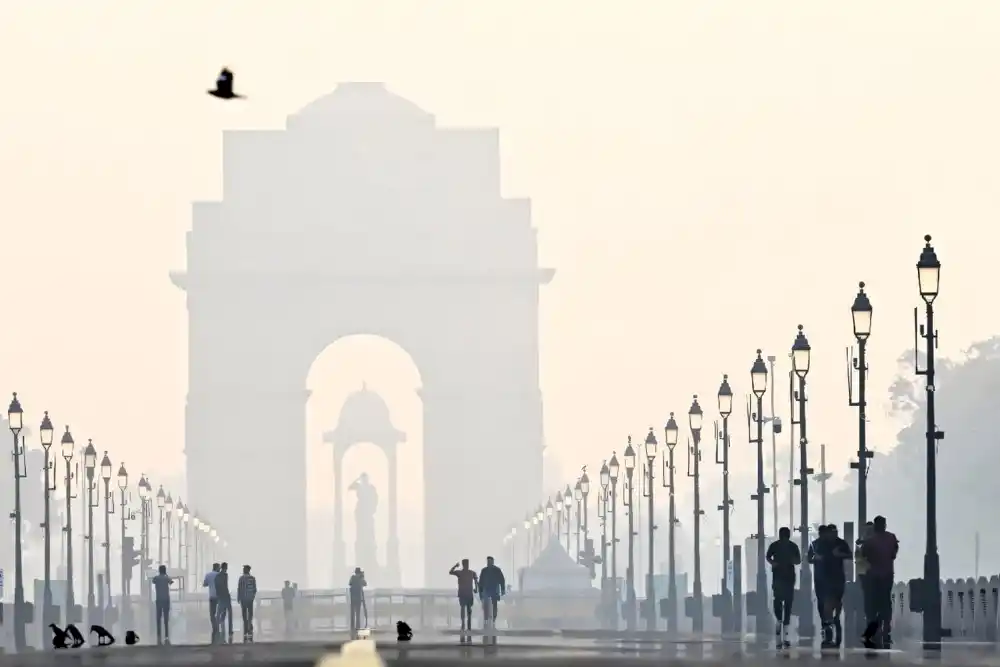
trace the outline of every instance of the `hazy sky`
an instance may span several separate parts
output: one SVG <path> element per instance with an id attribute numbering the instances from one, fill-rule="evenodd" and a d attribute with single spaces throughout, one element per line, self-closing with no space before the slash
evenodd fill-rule
<path id="1" fill-rule="evenodd" d="M 380 81 L 434 114 L 442 125 L 500 127 L 505 195 L 532 197 L 542 263 L 558 270 L 542 301 L 542 377 L 549 458 L 568 475 L 624 446 L 625 437 L 662 424 L 670 410 L 685 413 L 696 391 L 710 414 L 723 371 L 741 395 L 757 346 L 784 361 L 800 322 L 814 347 L 811 442 L 828 442 L 829 465 L 843 470 L 854 445 L 856 421 L 847 403 L 843 347 L 851 342 L 849 309 L 860 279 L 867 281 L 876 315 L 870 349 L 873 398 L 883 398 L 899 353 L 912 343 L 911 307 L 917 304 L 915 264 L 925 233 L 932 233 L 944 267 L 940 308 L 941 349 L 947 355 L 1000 330 L 1000 317 L 986 276 L 1000 240 L 1000 123 L 996 75 L 1000 62 L 1000 4 L 990 0 L 870 2 L 469 0 L 404 2 L 314 0 L 129 2 L 32 0 L 0 3 L 0 64 L 5 89 L 0 109 L 0 216 L 6 325 L 0 352 L 0 386 L 20 392 L 33 424 L 44 410 L 136 470 L 174 474 L 181 468 L 187 344 L 185 296 L 168 281 L 167 271 L 184 267 L 192 201 L 220 197 L 222 130 L 283 127 L 285 117 L 344 81 Z M 364 344 L 353 352 L 338 345 L 309 381 L 320 397 L 309 413 L 311 438 L 334 423 L 340 399 L 364 380 L 387 396 L 399 425 L 419 447 L 419 404 L 411 400 L 416 370 Z M 222 65 L 231 67 L 248 101 L 227 105 L 204 94 Z M 875 448 L 887 448 L 894 430 L 878 407 L 871 411 Z M 740 428 L 733 439 L 736 465 L 749 465 L 750 452 Z M 788 413 L 783 380 L 777 403 Z"/>

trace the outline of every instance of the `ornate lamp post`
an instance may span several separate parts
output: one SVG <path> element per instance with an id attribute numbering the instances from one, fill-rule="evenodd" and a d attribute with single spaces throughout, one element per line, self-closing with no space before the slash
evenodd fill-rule
<path id="1" fill-rule="evenodd" d="M 150 561 L 149 553 L 150 549 L 149 538 L 149 532 L 151 521 L 151 486 L 145 476 L 141 474 L 138 490 L 140 498 L 140 519 L 141 523 L 140 538 L 140 568 L 139 579 L 141 588 L 140 596 L 146 610 L 142 614 L 148 617 L 152 612 L 150 604 L 151 598 L 147 578 Z"/>
<path id="2" fill-rule="evenodd" d="M 607 587 L 608 572 L 607 563 L 607 549 L 609 545 L 607 537 L 607 508 L 610 480 L 610 471 L 606 461 L 604 461 L 599 472 L 599 482 L 601 489 L 601 494 L 598 498 L 598 517 L 601 527 L 601 557 L 602 561 L 601 565 L 602 571 L 601 578 L 602 584 L 601 589 L 603 593 Z"/>
<path id="3" fill-rule="evenodd" d="M 758 348 L 756 358 L 751 369 L 752 390 L 756 399 L 756 413 L 751 416 L 756 422 L 756 438 L 749 438 L 757 447 L 757 492 L 750 497 L 757 502 L 757 532 L 755 536 L 757 549 L 757 562 L 755 604 L 755 629 L 758 641 L 762 641 L 767 637 L 769 617 L 766 589 L 767 589 L 765 552 L 764 497 L 768 490 L 764 480 L 763 429 L 763 397 L 766 392 L 768 371 L 761 354 Z"/>
<path id="4" fill-rule="evenodd" d="M 61 454 L 64 459 L 66 471 L 65 476 L 66 516 L 66 553 L 67 577 L 65 609 L 63 617 L 67 624 L 74 621 L 74 610 L 75 606 L 74 591 L 73 560 L 72 509 L 72 501 L 75 497 L 72 492 L 73 471 L 71 463 L 75 450 L 75 443 L 68 426 L 61 438 Z"/>
<path id="5" fill-rule="evenodd" d="M 693 584 L 694 614 L 692 626 L 695 633 L 702 633 L 704 624 L 703 599 L 701 572 L 700 531 L 700 520 L 703 513 L 700 500 L 700 466 L 701 454 L 700 445 L 703 420 L 703 413 L 697 399 L 695 394 L 689 412 L 689 422 L 694 444 L 688 451 L 689 476 L 694 479 L 694 571 Z"/>
<path id="6" fill-rule="evenodd" d="M 179 499 L 175 508 L 177 521 L 177 556 L 176 567 L 183 570 L 184 566 L 183 557 L 183 544 L 185 539 L 184 530 L 184 521 L 186 513 L 185 505 Z M 185 585 L 182 590 L 187 587 Z"/>
<path id="7" fill-rule="evenodd" d="M 172 518 L 174 506 L 173 500 L 170 493 L 168 493 L 165 498 L 163 508 L 165 512 L 166 522 L 166 560 L 165 564 L 169 567 L 171 566 L 171 538 Z"/>
<path id="8" fill-rule="evenodd" d="M 545 508 L 546 524 L 546 545 L 550 542 L 553 535 L 552 531 L 553 525 L 552 526 L 554 510 L 552 499 L 550 497 Z"/>
<path id="9" fill-rule="evenodd" d="M 800 476 L 796 483 L 800 488 L 800 549 L 803 554 L 807 553 L 809 545 L 809 525 L 808 480 L 813 471 L 808 465 L 806 393 L 806 376 L 810 368 L 811 348 L 803 332 L 803 326 L 798 324 L 798 331 L 792 347 L 792 367 L 799 380 L 799 387 L 794 396 L 799 408 L 799 418 L 797 422 L 793 419 L 793 424 L 799 426 L 799 447 Z M 799 642 L 811 644 L 815 629 L 811 611 L 799 615 Z M 810 567 L 801 567 L 801 585 L 800 596 L 804 599 L 811 599 L 812 587 Z"/>
<path id="10" fill-rule="evenodd" d="M 663 460 L 666 468 L 662 475 L 662 483 L 668 490 L 668 518 L 669 522 L 668 531 L 669 543 L 668 566 L 668 631 L 672 634 L 677 634 L 678 628 L 677 605 L 678 607 L 676 572 L 676 552 L 675 527 L 678 522 L 676 518 L 674 449 L 678 441 L 678 427 L 674 418 L 674 413 L 671 412 L 665 426 L 665 443 L 669 454 Z"/>
<path id="11" fill-rule="evenodd" d="M 628 508 L 628 557 L 627 580 L 627 610 L 626 625 L 628 630 L 634 630 L 636 622 L 636 595 L 634 577 L 634 539 L 635 535 L 634 516 L 634 475 L 636 463 L 636 454 L 631 442 L 631 436 L 629 436 L 626 449 L 624 454 L 627 483 L 627 495 L 625 504 Z"/>
<path id="12" fill-rule="evenodd" d="M 166 501 L 166 495 L 161 484 L 156 495 L 156 502 L 158 510 L 158 555 L 157 564 L 164 564 L 163 550 L 164 542 L 164 512 Z"/>
<path id="13" fill-rule="evenodd" d="M 563 502 L 563 511 L 565 527 L 566 545 L 567 554 L 571 554 L 570 533 L 570 526 L 571 512 L 573 501 L 573 494 L 568 484 L 562 494 Z M 573 559 L 578 562 L 579 560 L 578 555 Z"/>
<path id="14" fill-rule="evenodd" d="M 944 432 L 937 429 L 935 414 L 935 364 L 934 351 L 937 344 L 937 332 L 935 328 L 933 304 L 939 292 L 941 265 L 931 244 L 931 235 L 926 235 L 924 248 L 917 263 L 919 293 L 925 303 L 925 324 L 917 327 L 917 309 L 914 310 L 915 337 L 923 337 L 926 344 L 926 368 L 919 369 L 919 359 L 915 358 L 916 373 L 926 377 L 926 542 L 924 562 L 922 607 L 923 623 L 923 640 L 926 649 L 939 650 L 942 635 L 941 626 L 941 603 L 940 566 L 937 541 L 936 496 L 936 442 L 944 439 Z"/>
<path id="15" fill-rule="evenodd" d="M 27 471 L 22 469 L 22 458 L 24 454 L 23 442 L 18 438 L 23 426 L 23 412 L 15 391 L 8 410 L 8 424 L 13 437 L 14 486 L 15 506 L 12 516 L 15 522 L 15 563 L 14 618 L 14 637 L 15 647 L 18 652 L 25 651 L 26 645 L 25 626 L 27 622 L 27 610 L 24 599 L 23 578 L 22 517 L 21 509 L 20 480 L 26 477 Z"/>
<path id="16" fill-rule="evenodd" d="M 575 560 L 579 563 L 582 550 L 581 538 L 582 534 L 582 500 L 583 496 L 581 486 L 581 480 L 578 480 L 574 488 L 573 497 L 575 501 L 576 511 L 576 553 L 577 555 Z"/>
<path id="17" fill-rule="evenodd" d="M 618 542 L 616 525 L 617 507 L 617 486 L 620 470 L 620 465 L 614 451 L 608 466 L 610 478 L 610 498 L 605 511 L 610 511 L 612 531 L 611 538 L 612 561 L 611 576 L 613 584 L 614 600 L 614 620 L 615 628 L 618 628 L 620 593 L 618 586 L 617 567 L 617 546 Z"/>
<path id="18" fill-rule="evenodd" d="M 858 357 L 853 359 L 853 370 L 858 371 L 858 399 L 855 403 L 849 383 L 849 405 L 858 408 L 859 425 L 858 448 L 858 461 L 852 461 L 850 465 L 858 470 L 858 529 L 861 530 L 867 521 L 867 477 L 868 459 L 873 458 L 873 453 L 867 450 L 866 443 L 866 383 L 868 368 L 866 357 L 866 345 L 871 332 L 873 308 L 864 290 L 865 282 L 859 282 L 859 290 L 851 309 L 853 331 L 858 344 Z M 849 369 L 848 378 L 852 377 L 851 369 Z"/>
<path id="19" fill-rule="evenodd" d="M 93 510 L 96 505 L 94 494 L 95 483 L 94 479 L 96 467 L 96 450 L 92 444 L 92 440 L 88 440 L 88 444 L 84 451 L 84 464 L 87 481 L 87 506 L 88 510 L 87 533 L 86 537 L 88 548 L 88 578 L 87 615 L 88 623 L 95 619 L 95 586 L 93 565 L 94 559 L 94 543 L 93 539 L 94 533 Z"/>
<path id="20" fill-rule="evenodd" d="M 581 497 L 583 516 L 583 528 L 584 540 L 589 539 L 589 518 L 588 499 L 590 488 L 590 481 L 586 471 L 586 466 L 584 466 L 581 477 L 578 484 L 581 493 Z"/>
<path id="21" fill-rule="evenodd" d="M 645 453 L 647 462 L 648 512 L 648 569 L 646 589 L 647 607 L 646 612 L 647 630 L 656 630 L 657 617 L 655 583 L 655 570 L 654 566 L 655 560 L 654 537 L 656 527 L 654 519 L 654 465 L 658 452 L 658 443 L 652 428 L 650 428 L 644 443 Z"/>
<path id="22" fill-rule="evenodd" d="M 722 629 L 724 633 L 732 632 L 732 602 L 728 576 L 731 552 L 730 515 L 730 509 L 733 504 L 729 490 L 729 446 L 728 419 L 732 412 L 733 404 L 733 395 L 728 380 L 728 375 L 724 375 L 717 395 L 719 412 L 722 418 L 723 427 L 721 437 L 716 442 L 716 463 L 722 465 L 722 504 L 717 507 L 722 512 L 723 532 L 722 538 L 723 562 L 722 592 L 724 608 L 722 619 Z M 721 458 L 719 452 L 721 448 Z"/>
<path id="23" fill-rule="evenodd" d="M 48 625 L 58 620 L 53 618 L 52 612 L 51 567 L 50 501 L 51 493 L 55 491 L 56 485 L 54 462 L 50 460 L 50 451 L 54 438 L 54 429 L 46 410 L 40 428 L 40 439 L 44 454 L 44 517 L 43 521 L 44 537 L 44 581 L 43 602 L 43 645 L 50 646 L 44 639 L 49 633 Z"/>
<path id="24" fill-rule="evenodd" d="M 126 522 L 129 517 L 129 513 L 127 509 L 127 498 L 128 474 L 124 464 L 121 464 L 117 474 L 117 481 L 120 497 L 121 536 L 122 554 L 121 579 L 121 605 L 122 611 L 121 620 L 123 629 L 131 627 L 130 600 L 130 588 L 129 584 L 131 565 L 131 554 L 126 553 Z"/>
<path id="25" fill-rule="evenodd" d="M 110 483 L 112 476 L 112 462 L 105 451 L 101 464 L 101 476 L 104 483 L 104 501 L 105 507 L 104 518 L 105 540 L 103 544 L 104 549 L 105 571 L 104 583 L 107 594 L 106 610 L 113 608 L 111 577 L 110 518 L 114 513 L 114 503 L 112 493 L 110 489 Z"/>

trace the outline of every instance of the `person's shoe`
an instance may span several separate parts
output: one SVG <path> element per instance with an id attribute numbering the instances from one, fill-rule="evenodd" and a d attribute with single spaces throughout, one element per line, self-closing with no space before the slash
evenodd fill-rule
<path id="1" fill-rule="evenodd" d="M 789 640 L 790 634 L 790 629 L 789 625 L 784 625 L 782 634 L 783 640 L 783 644 L 784 648 L 790 648 L 791 644 Z"/>

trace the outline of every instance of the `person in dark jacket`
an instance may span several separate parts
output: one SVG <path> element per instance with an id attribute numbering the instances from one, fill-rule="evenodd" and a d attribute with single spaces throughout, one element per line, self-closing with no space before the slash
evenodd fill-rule
<path id="1" fill-rule="evenodd" d="M 768 547 L 765 559 L 772 569 L 773 608 L 776 621 L 776 643 L 778 648 L 790 646 L 789 637 L 789 628 L 792 612 L 796 579 L 796 568 L 801 562 L 801 554 L 798 546 L 790 539 L 791 533 L 789 527 L 781 527 L 779 531 L 779 539 Z"/>
<path id="2" fill-rule="evenodd" d="M 891 645 L 892 603 L 891 598 L 894 581 L 894 562 L 898 554 L 899 542 L 896 536 L 886 529 L 886 520 L 884 516 L 876 516 L 873 522 L 873 531 L 865 540 L 862 546 L 862 553 L 868 564 L 866 583 L 870 591 L 872 611 L 875 617 L 870 618 L 863 637 L 866 645 L 872 644 L 876 635 L 880 635 L 883 646 L 887 648 Z"/>
<path id="3" fill-rule="evenodd" d="M 495 623 L 498 612 L 498 599 L 506 593 L 506 585 L 504 576 L 500 568 L 494 564 L 494 559 L 491 555 L 487 560 L 487 565 L 481 571 L 479 577 L 479 590 L 484 612 L 484 620 L 491 625 Z"/>
<path id="4" fill-rule="evenodd" d="M 253 642 L 253 625 L 254 603 L 257 590 L 256 579 L 250 572 L 251 568 L 249 565 L 243 565 L 243 573 L 238 580 L 237 595 L 237 599 L 241 608 L 243 628 L 243 639 L 244 643 Z"/>
<path id="5" fill-rule="evenodd" d="M 219 634 L 224 636 L 224 621 L 228 618 L 228 640 L 231 645 L 233 638 L 233 632 L 232 603 L 228 579 L 228 562 L 221 563 L 220 570 L 215 578 L 215 586 L 217 598 L 218 617 L 217 621 Z"/>

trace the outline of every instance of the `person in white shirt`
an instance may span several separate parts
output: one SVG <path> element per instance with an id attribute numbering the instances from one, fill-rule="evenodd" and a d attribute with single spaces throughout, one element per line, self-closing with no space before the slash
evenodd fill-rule
<path id="1" fill-rule="evenodd" d="M 218 637 L 218 627 L 217 612 L 218 602 L 215 584 L 215 579 L 220 569 L 220 563 L 213 563 L 212 570 L 205 575 L 203 583 L 203 587 L 208 588 L 209 602 L 209 608 L 211 624 L 211 642 L 216 644 Z"/>

